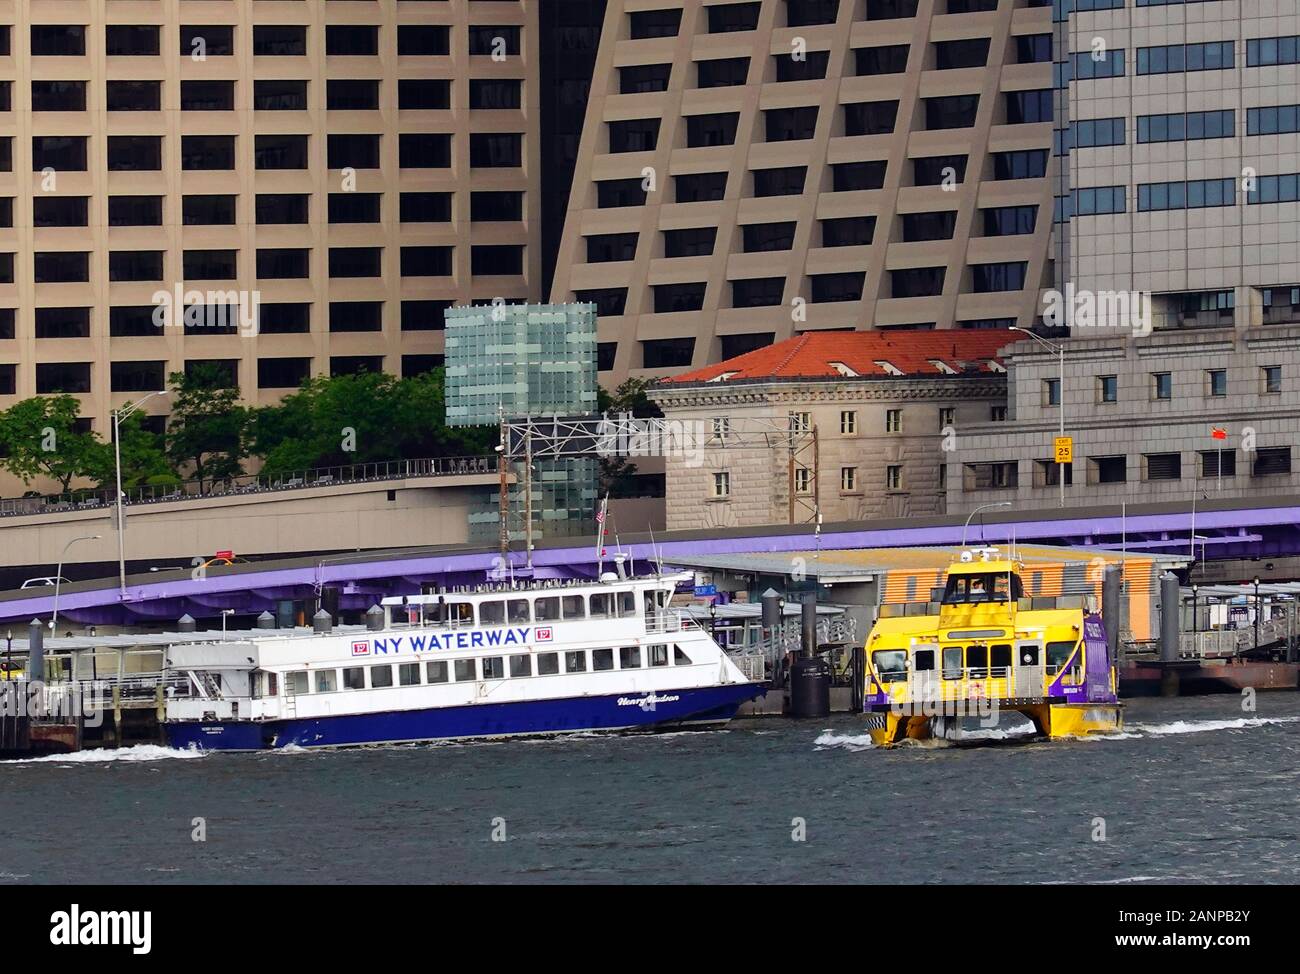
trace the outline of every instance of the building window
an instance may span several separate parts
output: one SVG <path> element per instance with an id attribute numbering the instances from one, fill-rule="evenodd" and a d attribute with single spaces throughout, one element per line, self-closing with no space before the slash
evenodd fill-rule
<path id="1" fill-rule="evenodd" d="M 713 474 L 712 493 L 712 497 L 716 499 L 722 499 L 729 498 L 730 494 L 730 476 L 728 471 L 720 471 Z"/>
<path id="2" fill-rule="evenodd" d="M 728 417 L 714 417 L 712 420 L 712 435 L 716 438 L 721 439 L 730 433 L 730 421 Z"/>
<path id="3" fill-rule="evenodd" d="M 1054 407 L 1060 405 L 1060 378 L 1043 379 L 1043 405 Z"/>
<path id="4" fill-rule="evenodd" d="M 795 412 L 790 414 L 790 428 L 792 433 L 805 433 L 812 430 L 810 412 Z"/>
<path id="5" fill-rule="evenodd" d="M 1161 453 L 1144 455 L 1146 470 L 1146 480 L 1150 481 L 1161 480 L 1176 480 L 1181 479 L 1181 455 L 1177 453 Z"/>
<path id="6" fill-rule="evenodd" d="M 857 415 L 856 411 L 840 411 L 840 431 L 842 435 L 855 435 L 857 432 Z"/>
<path id="7" fill-rule="evenodd" d="M 840 486 L 841 492 L 849 493 L 857 491 L 857 466 L 847 466 L 841 468 L 840 472 L 841 476 L 841 481 Z"/>
<path id="8" fill-rule="evenodd" d="M 1172 398 L 1172 382 L 1171 373 L 1166 372 L 1152 373 L 1152 399 L 1167 401 Z"/>
<path id="9" fill-rule="evenodd" d="M 902 429 L 902 409 L 888 409 L 886 412 L 886 418 L 885 427 L 887 433 L 899 433 Z"/>
<path id="10" fill-rule="evenodd" d="M 1008 414 L 1006 405 L 992 405 L 990 408 L 990 420 L 994 422 L 1001 422 L 1006 421 Z"/>
<path id="11" fill-rule="evenodd" d="M 1127 457 L 1122 456 L 1107 456 L 1090 458 L 1094 483 L 1123 483 L 1127 481 Z"/>
<path id="12" fill-rule="evenodd" d="M 889 465 L 886 469 L 886 489 L 892 491 L 897 491 L 903 489 L 903 469 L 901 465 Z"/>
<path id="13" fill-rule="evenodd" d="M 1103 375 L 1097 377 L 1097 394 L 1099 403 L 1116 403 L 1118 399 L 1118 383 L 1116 375 Z"/>
<path id="14" fill-rule="evenodd" d="M 1261 368 L 1262 390 L 1265 394 L 1280 394 L 1282 390 L 1282 373 L 1281 366 L 1266 366 Z"/>
<path id="15" fill-rule="evenodd" d="M 794 472 L 795 478 L 795 492 L 801 494 L 805 494 L 809 492 L 811 487 L 811 472 L 809 468 L 805 467 L 797 467 Z"/>
<path id="16" fill-rule="evenodd" d="M 955 407 L 939 407 L 939 426 L 941 433 L 945 428 L 955 426 Z"/>
<path id="17" fill-rule="evenodd" d="M 1227 372 L 1223 369 L 1215 369 L 1206 371 L 1206 395 L 1212 397 L 1225 397 L 1227 393 Z"/>
<path id="18" fill-rule="evenodd" d="M 1200 451 L 1201 477 L 1206 478 L 1233 477 L 1236 473 L 1235 450 Z"/>
<path id="19" fill-rule="evenodd" d="M 1260 448 L 1256 452 L 1251 476 L 1258 477 L 1276 474 L 1289 474 L 1291 470 L 1291 447 L 1277 447 L 1275 448 Z"/>

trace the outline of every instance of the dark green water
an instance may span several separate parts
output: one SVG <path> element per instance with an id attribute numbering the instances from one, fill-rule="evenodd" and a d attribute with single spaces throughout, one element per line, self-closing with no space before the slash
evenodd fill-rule
<path id="1" fill-rule="evenodd" d="M 1019 882 L 1300 883 L 1300 694 L 1260 694 L 1257 713 L 1243 713 L 1234 696 L 1131 703 L 1126 736 L 1090 741 L 869 749 L 860 722 L 849 716 L 807 724 L 780 720 L 735 722 L 727 731 L 659 736 L 385 748 L 324 753 L 182 756 L 155 747 L 0 765 L 0 883 L 661 882 Z M 206 842 L 191 839 L 197 817 L 205 820 Z M 804 821 L 805 841 L 792 840 L 796 818 Z M 1104 819 L 1105 841 L 1094 841 L 1098 819 Z"/>

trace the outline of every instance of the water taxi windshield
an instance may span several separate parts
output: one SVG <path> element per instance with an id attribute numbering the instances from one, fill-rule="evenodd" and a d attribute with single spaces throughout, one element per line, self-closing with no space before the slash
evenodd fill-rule
<path id="1" fill-rule="evenodd" d="M 945 605 L 999 602 L 1006 603 L 1010 598 L 1019 600 L 1022 596 L 1022 589 L 1019 577 L 1012 573 L 993 573 L 950 575 L 947 581 L 942 601 Z"/>

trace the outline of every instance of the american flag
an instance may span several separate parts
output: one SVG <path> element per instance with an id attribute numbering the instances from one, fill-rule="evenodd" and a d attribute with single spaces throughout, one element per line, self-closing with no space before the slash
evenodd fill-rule
<path id="1" fill-rule="evenodd" d="M 595 518 L 597 523 L 603 524 L 605 520 L 605 511 L 602 509 L 597 511 Z"/>

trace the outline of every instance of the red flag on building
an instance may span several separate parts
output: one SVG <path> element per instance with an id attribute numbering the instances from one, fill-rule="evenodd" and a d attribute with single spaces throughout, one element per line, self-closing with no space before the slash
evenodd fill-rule
<path id="1" fill-rule="evenodd" d="M 1212 427 L 1211 434 L 1212 438 L 1219 440 L 1227 440 L 1228 432 L 1226 428 L 1216 426 Z"/>

